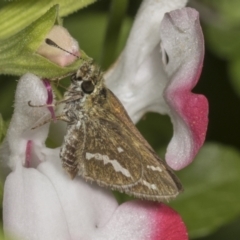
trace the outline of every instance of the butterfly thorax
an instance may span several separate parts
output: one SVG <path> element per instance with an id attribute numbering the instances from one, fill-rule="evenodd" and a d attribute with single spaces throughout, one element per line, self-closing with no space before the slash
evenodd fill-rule
<path id="1" fill-rule="evenodd" d="M 64 99 L 67 99 L 66 104 L 64 108 L 64 113 L 69 119 L 71 123 L 75 123 L 83 118 L 87 119 L 91 113 L 93 113 L 95 108 L 105 100 L 106 96 L 106 88 L 103 82 L 103 75 L 98 66 L 97 66 L 92 63 L 87 62 L 82 65 L 78 70 L 71 78 L 71 84 L 69 88 L 64 95 Z"/>

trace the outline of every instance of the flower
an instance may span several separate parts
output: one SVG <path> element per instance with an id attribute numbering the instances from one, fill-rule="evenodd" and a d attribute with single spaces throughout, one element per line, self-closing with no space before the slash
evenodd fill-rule
<path id="1" fill-rule="evenodd" d="M 140 201 L 127 202 L 119 206 L 115 199 L 110 192 L 93 184 L 85 183 L 79 176 L 72 181 L 61 167 L 61 162 L 59 158 L 59 149 L 50 149 L 45 146 L 45 141 L 48 135 L 49 123 L 32 130 L 31 128 L 50 118 L 52 111 L 45 107 L 29 107 L 28 100 L 34 105 L 43 105 L 48 102 L 50 97 L 43 82 L 36 76 L 30 73 L 23 76 L 19 81 L 15 99 L 14 112 L 4 144 L 5 153 L 4 157 L 5 163 L 11 168 L 11 173 L 7 176 L 4 188 L 3 215 L 5 232 L 23 239 L 42 239 L 46 240 L 59 239 L 98 239 L 124 239 L 128 240 L 151 239 L 187 239 L 187 233 L 186 228 L 179 215 L 165 204 Z M 190 163 L 200 147 L 203 143 L 206 131 L 208 106 L 205 97 L 190 92 L 197 82 L 201 70 L 203 58 L 203 40 L 197 12 L 189 8 L 171 11 L 185 6 L 186 1 L 150 0 L 145 0 L 141 6 L 126 46 L 118 61 L 105 75 L 107 85 L 116 93 L 135 123 L 146 111 L 156 111 L 163 114 L 170 114 L 174 127 L 174 135 L 169 145 L 166 157 L 167 162 L 173 169 L 180 169 Z"/>
<path id="2" fill-rule="evenodd" d="M 107 85 L 117 96 L 127 110 L 133 121 L 137 122 L 146 112 L 151 111 L 169 115 L 173 124 L 174 130 L 174 134 L 171 141 L 168 146 L 165 158 L 169 166 L 175 170 L 179 170 L 191 163 L 205 139 L 208 120 L 208 102 L 205 96 L 190 92 L 198 82 L 203 63 L 204 53 L 204 41 L 197 13 L 194 9 L 186 8 L 167 13 L 162 21 L 164 13 L 172 10 L 171 7 L 181 8 L 185 1 L 149 1 L 143 2 L 129 37 L 127 44 L 116 65 L 106 73 L 105 77 Z M 154 9 L 164 9 L 163 12 L 154 11 Z"/>

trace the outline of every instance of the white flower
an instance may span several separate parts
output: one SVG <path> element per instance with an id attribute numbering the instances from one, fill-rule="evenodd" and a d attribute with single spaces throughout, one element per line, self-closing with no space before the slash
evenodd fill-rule
<path id="1" fill-rule="evenodd" d="M 126 46 L 117 63 L 105 76 L 108 87 L 115 93 L 127 110 L 133 121 L 137 122 L 146 112 L 151 111 L 169 115 L 172 121 L 174 129 L 174 134 L 172 139 L 168 146 L 167 152 L 165 157 L 167 164 L 175 170 L 179 170 L 191 163 L 205 139 L 208 120 L 208 103 L 206 98 L 202 95 L 192 93 L 191 91 L 198 81 L 202 67 L 204 55 L 204 41 L 199 21 L 198 14 L 194 9 L 186 8 L 167 13 L 163 19 L 164 13 L 171 11 L 173 7 L 181 8 L 186 1 L 154 1 L 149 0 L 143 2 L 133 27 Z M 156 10 L 164 8 L 164 12 Z"/>
<path id="2" fill-rule="evenodd" d="M 35 105 L 49 103 L 49 95 L 43 82 L 37 77 L 31 74 L 26 74 L 19 80 L 15 100 L 15 109 L 4 144 L 5 148 L 4 163 L 11 168 L 11 173 L 7 176 L 4 188 L 3 217 L 5 232 L 13 234 L 21 239 L 42 240 L 78 240 L 82 239 L 101 240 L 118 240 L 176 239 L 180 240 L 187 239 L 186 229 L 179 215 L 163 204 L 140 201 L 127 202 L 119 206 L 112 194 L 106 190 L 94 184 L 90 185 L 78 176 L 72 181 L 62 168 L 59 156 L 59 149 L 47 149 L 45 143 L 48 133 L 49 123 L 33 130 L 30 129 L 49 117 L 51 112 L 46 108 L 37 108 L 29 107 L 28 101 Z M 197 12 L 189 8 L 177 9 L 185 6 L 186 0 L 144 0 L 137 16 L 126 46 L 117 63 L 105 75 L 107 85 L 114 92 L 124 105 L 134 122 L 138 121 L 143 114 L 148 111 L 154 111 L 164 114 L 169 114 L 174 126 L 174 135 L 168 147 L 166 158 L 168 164 L 174 169 L 180 169 L 190 163 L 204 141 L 207 123 L 207 101 L 204 96 L 191 93 L 192 89 L 198 81 L 202 66 L 204 51 L 203 39 Z"/>

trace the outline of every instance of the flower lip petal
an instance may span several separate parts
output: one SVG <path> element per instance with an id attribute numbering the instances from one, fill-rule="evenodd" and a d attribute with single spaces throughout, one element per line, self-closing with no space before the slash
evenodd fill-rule
<path id="1" fill-rule="evenodd" d="M 166 159 L 167 163 L 175 170 L 179 170 L 186 166 L 192 161 L 205 139 L 208 121 L 208 102 L 205 96 L 192 93 L 191 91 L 198 81 L 202 69 L 204 54 L 204 41 L 199 21 L 198 13 L 193 9 L 189 8 L 185 8 L 180 10 L 176 10 L 166 14 L 161 24 L 161 29 L 162 47 L 167 53 L 169 57 L 169 62 L 165 67 L 169 80 L 169 82 L 164 91 L 164 97 L 169 109 L 169 114 L 174 126 L 174 134 L 167 148 Z"/>
<path id="2" fill-rule="evenodd" d="M 157 240 L 161 239 L 168 240 L 188 240 L 188 234 L 187 229 L 180 215 L 175 211 L 166 205 L 165 204 L 161 204 L 161 205 L 156 212 L 153 227 L 155 224 L 155 228 L 153 232 L 152 240 Z M 161 226 L 161 228 L 158 227 Z"/>
<path id="3" fill-rule="evenodd" d="M 170 240 L 186 240 L 188 239 L 186 227 L 183 222 L 179 214 L 173 210 L 169 207 L 161 203 L 156 203 L 136 200 L 123 203 L 118 207 L 109 221 L 106 225 L 99 229 L 97 239 L 101 240 L 103 239 L 107 240 L 114 239 L 118 239 L 121 235 L 121 239 L 130 240 L 135 240 L 144 239 L 155 240 L 159 239 Z"/>
<path id="4" fill-rule="evenodd" d="M 32 140 L 34 148 L 41 145 L 43 146 L 48 134 L 49 124 L 46 124 L 38 129 L 32 129 L 32 127 L 35 127 L 49 117 L 49 110 L 44 107 L 39 108 L 37 107 L 31 107 L 27 104 L 30 100 L 33 105 L 39 106 L 38 105 L 46 104 L 48 94 L 47 93 L 46 88 L 41 80 L 36 76 L 32 74 L 28 73 L 28 74 L 23 75 L 19 81 L 16 92 L 15 101 L 14 107 L 15 105 L 14 113 L 9 126 L 6 137 L 6 141 L 9 148 L 8 150 L 10 155 L 8 164 L 10 168 L 14 169 L 17 161 L 21 160 L 23 165 L 25 165 L 26 156 L 26 147 L 29 140 Z"/>

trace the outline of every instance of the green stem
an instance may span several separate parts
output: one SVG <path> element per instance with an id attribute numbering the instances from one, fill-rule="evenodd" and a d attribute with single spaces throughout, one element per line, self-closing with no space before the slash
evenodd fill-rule
<path id="1" fill-rule="evenodd" d="M 105 38 L 102 50 L 101 59 L 101 65 L 103 69 L 106 69 L 115 60 L 116 56 L 116 51 L 120 34 L 121 30 L 121 28 L 127 8 L 128 4 L 128 0 L 112 0 L 111 4 L 109 17 L 108 20 L 108 24 L 105 36 Z"/>

